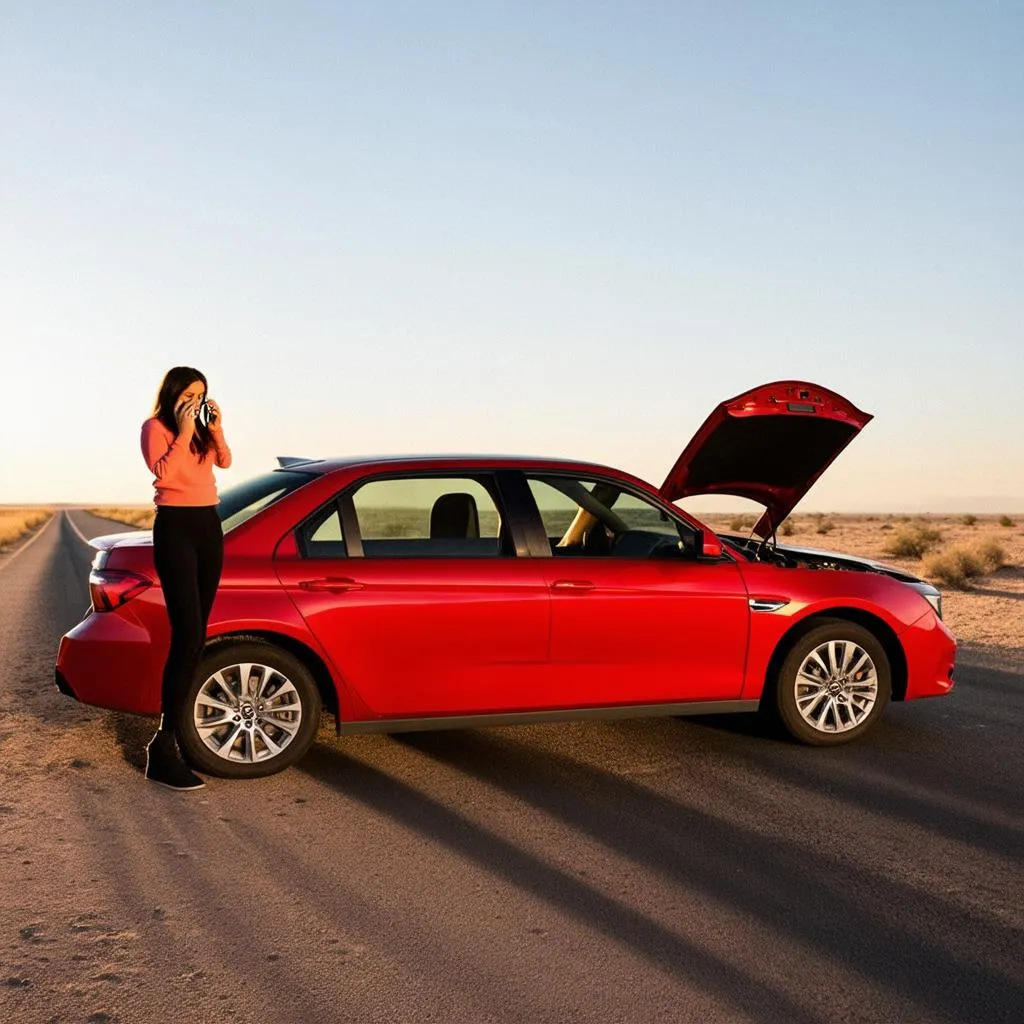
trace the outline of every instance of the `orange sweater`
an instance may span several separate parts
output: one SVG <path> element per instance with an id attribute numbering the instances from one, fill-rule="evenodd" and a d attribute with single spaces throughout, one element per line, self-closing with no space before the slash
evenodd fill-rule
<path id="1" fill-rule="evenodd" d="M 219 501 L 212 467 L 228 468 L 231 464 L 231 452 L 221 432 L 212 434 L 212 449 L 204 460 L 190 450 L 189 445 L 164 426 L 155 416 L 142 423 L 141 448 L 147 465 L 154 474 L 154 504 L 159 505 L 186 506 L 215 506 Z"/>

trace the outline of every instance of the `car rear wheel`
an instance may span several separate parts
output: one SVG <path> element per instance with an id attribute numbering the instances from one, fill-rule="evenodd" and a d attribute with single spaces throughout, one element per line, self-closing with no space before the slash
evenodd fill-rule
<path id="1" fill-rule="evenodd" d="M 290 653 L 268 643 L 248 641 L 217 646 L 206 655 L 178 713 L 178 727 L 182 748 L 189 761 L 201 772 L 227 778 L 255 778 L 273 774 L 297 762 L 310 749 L 319 728 L 322 701 L 315 683 L 305 666 Z"/>
<path id="2" fill-rule="evenodd" d="M 808 631 L 794 643 L 783 660 L 774 683 L 774 709 L 787 732 L 796 739 L 811 745 L 834 745 L 857 739 L 876 724 L 889 701 L 891 692 L 890 664 L 883 645 L 868 629 L 845 620 L 829 619 Z"/>

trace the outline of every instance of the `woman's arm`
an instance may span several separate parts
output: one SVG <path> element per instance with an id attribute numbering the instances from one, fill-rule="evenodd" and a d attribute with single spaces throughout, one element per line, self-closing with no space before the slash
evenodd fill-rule
<path id="1" fill-rule="evenodd" d="M 156 420 L 147 420 L 143 425 L 141 439 L 142 452 L 147 465 L 158 480 L 171 480 L 190 461 L 189 440 L 179 435 L 168 442 L 166 429 Z"/>
<path id="2" fill-rule="evenodd" d="M 226 441 L 222 430 L 211 429 L 211 437 L 215 450 L 215 464 L 220 468 L 229 468 L 232 462 L 232 453 Z"/>

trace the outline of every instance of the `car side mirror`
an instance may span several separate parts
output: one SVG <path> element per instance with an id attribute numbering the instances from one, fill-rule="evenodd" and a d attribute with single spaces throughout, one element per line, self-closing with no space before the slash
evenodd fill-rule
<path id="1" fill-rule="evenodd" d="M 699 557 L 708 558 L 721 558 L 723 554 L 723 547 L 721 542 L 715 533 L 709 530 L 702 530 L 700 537 Z"/>

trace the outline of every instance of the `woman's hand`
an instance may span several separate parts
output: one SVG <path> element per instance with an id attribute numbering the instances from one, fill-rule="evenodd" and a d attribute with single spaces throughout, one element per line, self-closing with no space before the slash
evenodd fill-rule
<path id="1" fill-rule="evenodd" d="M 210 433 L 219 434 L 223 432 L 223 423 L 221 411 L 219 405 L 213 400 L 207 399 L 207 403 L 210 413 L 209 424 Z"/>
<path id="2" fill-rule="evenodd" d="M 178 430 L 178 436 L 189 441 L 195 432 L 195 418 L 199 407 L 195 399 L 181 400 L 175 408 L 175 414 Z"/>

